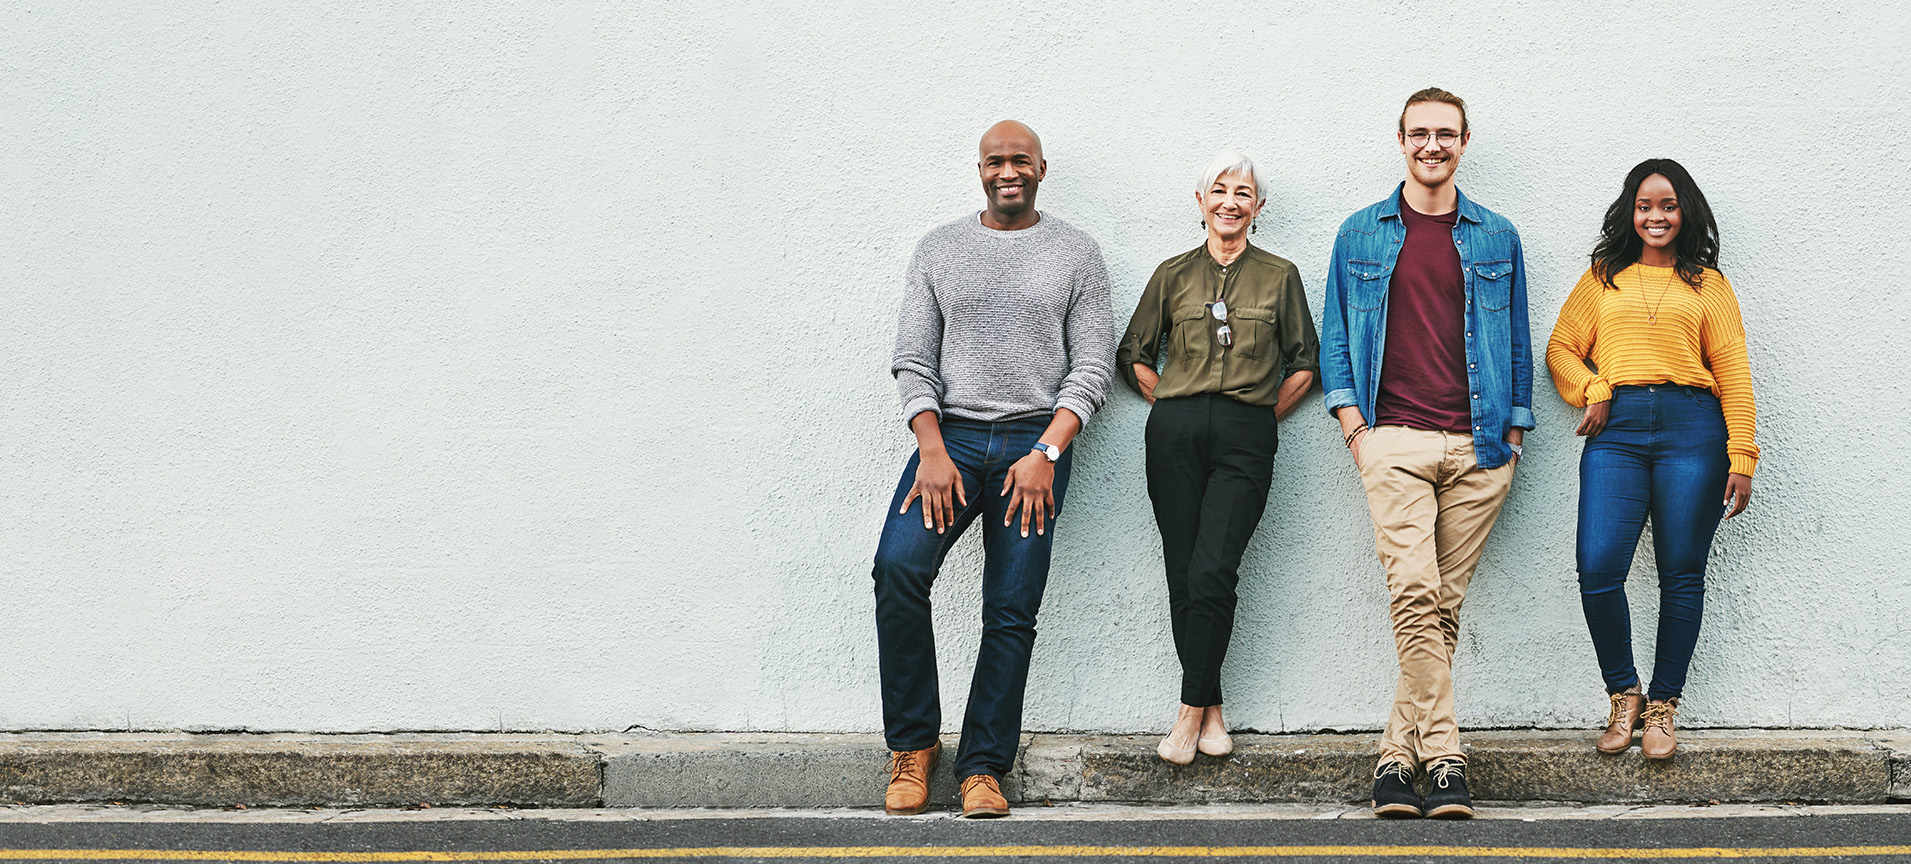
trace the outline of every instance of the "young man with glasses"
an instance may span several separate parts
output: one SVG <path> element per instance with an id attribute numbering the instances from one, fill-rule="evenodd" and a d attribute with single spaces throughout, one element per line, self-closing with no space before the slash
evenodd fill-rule
<path id="1" fill-rule="evenodd" d="M 940 754 L 941 718 L 929 599 L 932 583 L 949 548 L 973 520 L 983 519 L 983 630 L 955 765 L 966 817 L 1007 816 L 1009 809 L 998 782 L 1011 766 L 1019 743 L 1024 690 L 1049 563 L 1053 526 L 1064 498 L 1071 465 L 1070 442 L 1107 396 L 1113 372 L 1114 334 L 1108 279 L 1099 246 L 1085 233 L 1033 206 L 1046 166 L 1037 135 L 1021 122 L 1002 121 L 981 138 L 978 167 L 988 207 L 933 230 L 918 243 L 907 273 L 892 369 L 918 448 L 901 474 L 876 553 L 874 576 L 885 734 L 891 753 L 885 807 L 890 814 L 917 814 L 927 805 L 929 776 Z"/>
<path id="2" fill-rule="evenodd" d="M 1534 427 L 1531 400 L 1532 371 L 1522 247 L 1512 223 L 1460 194 L 1453 178 L 1471 137 L 1463 100 L 1447 91 L 1430 87 L 1409 97 L 1398 124 L 1397 141 L 1407 161 L 1407 178 L 1391 196 L 1350 216 L 1338 231 L 1328 276 L 1320 357 L 1326 404 L 1338 420 L 1367 495 L 1379 559 L 1385 568 L 1399 667 L 1395 696 L 1375 775 L 1373 810 L 1385 817 L 1469 818 L 1473 814 L 1455 716 L 1451 670 L 1465 590 L 1511 484 L 1524 430 Z M 1423 802 L 1411 783 L 1421 766 L 1430 777 L 1430 793 Z"/>

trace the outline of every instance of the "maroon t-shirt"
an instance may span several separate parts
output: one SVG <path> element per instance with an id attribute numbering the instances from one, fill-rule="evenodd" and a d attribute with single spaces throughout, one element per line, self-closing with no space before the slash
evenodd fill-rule
<path id="1" fill-rule="evenodd" d="M 1399 212 L 1407 232 L 1390 283 L 1383 359 L 1373 425 L 1401 425 L 1417 429 L 1470 433 L 1472 426 L 1465 355 L 1465 291 L 1460 259 L 1452 237 L 1458 210 L 1434 217 L 1413 211 L 1401 197 Z"/>

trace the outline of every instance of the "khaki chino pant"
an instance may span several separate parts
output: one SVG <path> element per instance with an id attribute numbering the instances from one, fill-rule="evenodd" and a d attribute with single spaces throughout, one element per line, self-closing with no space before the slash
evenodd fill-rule
<path id="1" fill-rule="evenodd" d="M 1459 629 L 1458 615 L 1469 581 L 1511 485 L 1514 463 L 1487 470 L 1478 466 L 1470 435 L 1388 426 L 1371 429 L 1362 441 L 1359 470 L 1375 528 L 1376 552 L 1385 569 L 1400 672 L 1392 712 L 1382 740 L 1381 762 L 1397 761 L 1416 766 L 1447 757 L 1462 758 L 1453 698 L 1451 666 Z"/>

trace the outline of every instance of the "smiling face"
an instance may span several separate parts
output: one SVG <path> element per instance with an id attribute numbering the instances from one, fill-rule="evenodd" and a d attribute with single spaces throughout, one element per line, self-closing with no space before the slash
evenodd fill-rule
<path id="1" fill-rule="evenodd" d="M 1204 220 L 1210 232 L 1224 240 L 1232 241 L 1244 235 L 1263 205 L 1252 177 L 1230 172 L 1218 176 L 1208 189 L 1196 195 Z"/>
<path id="2" fill-rule="evenodd" d="M 1015 121 L 1003 121 L 990 128 L 980 141 L 978 168 L 991 213 L 998 222 L 1017 222 L 1033 209 L 1037 189 L 1046 172 L 1040 141 L 1028 127 Z"/>
<path id="3" fill-rule="evenodd" d="M 1681 214 L 1676 193 L 1670 180 L 1662 174 L 1654 173 L 1642 180 L 1635 195 L 1633 210 L 1633 228 L 1645 245 L 1641 260 L 1649 258 L 1670 258 L 1681 226 Z"/>
<path id="4" fill-rule="evenodd" d="M 1401 122 L 1404 129 L 1396 133 L 1401 151 L 1406 156 L 1410 176 L 1416 183 L 1429 188 L 1436 188 L 1451 182 L 1470 137 L 1470 132 L 1463 130 L 1465 120 L 1460 108 L 1449 103 L 1428 101 L 1416 103 L 1406 108 Z M 1420 136 L 1424 143 L 1416 147 L 1413 139 Z"/>

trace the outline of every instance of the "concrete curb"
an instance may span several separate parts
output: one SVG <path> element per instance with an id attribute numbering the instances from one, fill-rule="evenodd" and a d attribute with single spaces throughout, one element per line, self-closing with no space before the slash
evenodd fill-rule
<path id="1" fill-rule="evenodd" d="M 873 807 L 880 801 L 886 749 L 875 734 L 706 733 L 653 735 L 444 733 L 369 735 L 126 733 L 0 733 L 0 802 L 140 802 L 211 806 L 326 806 L 501 805 L 543 807 Z M 1590 732 L 1508 731 L 1466 733 L 1472 791 L 1478 800 L 1613 803 L 1761 802 L 1870 803 L 1911 800 L 1911 731 L 1770 730 L 1682 730 L 1680 754 L 1668 763 L 1645 762 L 1635 750 L 1605 757 L 1590 749 Z M 1346 735 L 1240 735 L 1233 755 L 1176 768 L 1157 759 L 1152 736 L 1026 735 L 1004 790 L 1011 800 L 1176 803 L 1362 801 L 1368 795 L 1376 743 L 1372 734 Z M 953 737 L 931 787 L 934 804 L 954 804 Z"/>
<path id="2" fill-rule="evenodd" d="M 363 806 L 404 806 L 425 803 L 548 806 L 595 806 L 601 799 L 601 756 L 579 744 L 573 736 L 472 735 L 450 734 L 374 735 L 67 733 L 0 734 L 0 799 L 29 803 L 111 801 L 223 806 L 234 804 L 292 806 L 330 803 Z"/>

